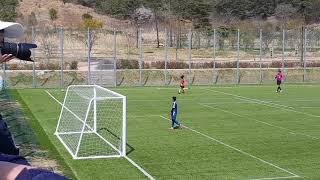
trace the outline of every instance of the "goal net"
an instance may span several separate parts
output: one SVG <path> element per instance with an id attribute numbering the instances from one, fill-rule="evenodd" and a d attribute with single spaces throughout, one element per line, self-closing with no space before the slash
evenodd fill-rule
<path id="1" fill-rule="evenodd" d="M 102 158 L 119 157 L 126 155 L 126 97 L 112 91 L 96 85 L 73 85 L 68 87 L 66 93 L 55 134 L 74 159 Z"/>

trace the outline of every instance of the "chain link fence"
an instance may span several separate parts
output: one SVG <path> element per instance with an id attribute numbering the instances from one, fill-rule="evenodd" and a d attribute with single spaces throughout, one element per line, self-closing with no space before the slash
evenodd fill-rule
<path id="1" fill-rule="evenodd" d="M 15 60 L 2 65 L 1 75 L 3 86 L 13 88 L 64 88 L 73 84 L 96 84 L 109 87 L 122 86 L 163 86 L 178 85 L 181 75 L 185 75 L 188 85 L 260 84 L 268 84 L 273 83 L 276 72 L 281 68 L 284 73 L 286 83 L 315 83 L 320 82 L 320 29 L 316 27 L 286 30 L 262 28 L 240 29 L 232 30 L 220 28 L 206 33 L 180 28 L 169 28 L 159 27 L 159 29 L 147 28 L 135 28 L 123 30 L 86 30 L 58 28 L 54 29 L 36 28 L 28 29 L 23 38 L 16 40 L 8 40 L 6 41 L 33 42 L 37 44 L 38 48 L 33 50 L 34 63 Z"/>

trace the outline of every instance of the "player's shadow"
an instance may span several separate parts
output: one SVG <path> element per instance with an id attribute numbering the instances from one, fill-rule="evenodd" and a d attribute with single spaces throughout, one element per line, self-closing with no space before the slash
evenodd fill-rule
<path id="1" fill-rule="evenodd" d="M 182 127 L 180 126 L 176 126 L 172 129 L 177 130 L 182 130 Z"/>
<path id="2" fill-rule="evenodd" d="M 119 140 L 121 140 L 121 138 L 109 129 L 107 128 L 100 128 L 99 131 L 106 131 L 112 135 L 114 137 Z M 134 147 L 133 147 L 127 143 L 126 144 L 126 154 L 128 155 L 134 151 L 135 150 Z"/>

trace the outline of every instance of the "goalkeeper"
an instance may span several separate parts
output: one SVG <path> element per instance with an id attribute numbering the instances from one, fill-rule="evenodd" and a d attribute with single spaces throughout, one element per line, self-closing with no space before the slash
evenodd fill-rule
<path id="1" fill-rule="evenodd" d="M 181 124 L 180 123 L 176 118 L 177 118 L 178 110 L 178 106 L 176 101 L 176 97 L 174 97 L 176 96 L 172 97 L 173 103 L 172 102 L 171 117 L 171 122 L 172 120 L 171 125 L 171 129 L 175 129 L 176 128 L 175 125 L 176 123 L 177 127 L 180 127 Z"/>

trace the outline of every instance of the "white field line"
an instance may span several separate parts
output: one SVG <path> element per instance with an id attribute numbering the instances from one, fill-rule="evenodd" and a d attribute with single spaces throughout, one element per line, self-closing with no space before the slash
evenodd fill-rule
<path id="1" fill-rule="evenodd" d="M 128 157 L 126 156 L 123 157 L 140 171 L 147 177 L 151 180 L 155 180 L 155 178 L 153 177 L 146 171 L 136 163 Z M 63 104 L 53 96 L 50 92 L 46 91 L 47 94 L 54 100 L 62 106 L 63 106 Z"/>
<path id="2" fill-rule="evenodd" d="M 284 105 L 275 103 L 276 102 L 270 101 L 264 101 L 256 99 L 247 98 L 243 98 L 235 97 L 235 99 L 242 101 L 254 103 L 261 102 L 259 103 L 269 104 L 282 107 L 290 109 L 296 109 L 293 107 Z"/>
<path id="3" fill-rule="evenodd" d="M 320 107 L 300 107 L 298 108 L 307 109 L 311 109 L 320 108 Z"/>
<path id="4" fill-rule="evenodd" d="M 286 179 L 299 178 L 301 177 L 293 176 L 288 176 L 286 177 L 280 177 L 266 178 L 251 179 L 248 180 L 271 180 Z"/>
<path id="5" fill-rule="evenodd" d="M 320 102 L 320 99 L 314 99 L 310 100 L 306 99 L 302 100 L 303 99 L 293 99 L 289 100 L 283 101 L 272 100 L 264 101 L 267 103 L 277 103 L 300 102 Z M 134 100 L 130 100 L 130 102 L 170 102 L 168 100 L 150 99 L 138 99 Z M 229 98 L 223 97 L 225 98 L 219 97 L 215 97 L 214 100 L 235 100 L 233 99 L 241 100 L 245 100 L 245 98 L 241 98 L 237 97 Z M 194 99 L 179 99 L 179 101 L 186 101 L 186 102 L 190 101 L 194 101 Z M 280 105 L 286 107 L 293 109 L 295 108 L 293 107 L 283 105 Z M 223 103 L 231 103 L 231 101 L 222 102 Z M 257 102 L 253 102 L 248 100 L 247 101 L 252 103 L 256 103 Z M 202 94 L 206 94 L 208 93 L 204 93 Z M 240 103 L 242 102 L 237 102 Z"/>
<path id="6" fill-rule="evenodd" d="M 170 98 L 169 100 L 163 99 L 165 100 L 153 99 L 138 99 L 134 100 L 128 100 L 131 102 L 171 102 Z M 229 98 L 223 97 L 225 98 L 215 98 L 215 100 L 231 100 L 234 98 Z M 179 99 L 179 101 L 194 101 L 194 99 Z M 205 99 L 207 98 L 202 98 Z M 179 98 L 178 96 L 177 98 Z"/>
<path id="7" fill-rule="evenodd" d="M 184 125 L 182 125 L 182 127 L 187 129 L 199 135 L 203 136 L 220 144 L 236 151 L 240 153 L 255 159 L 259 161 L 275 168 L 282 171 L 287 173 L 291 175 L 293 176 L 291 177 L 300 177 L 300 176 L 293 173 L 274 164 L 260 158 L 250 154 L 237 148 L 227 144 L 221 141 L 210 136 L 193 129 L 188 127 Z M 171 120 L 161 115 L 160 116 L 160 117 L 169 121 L 171 121 Z"/>
<path id="8" fill-rule="evenodd" d="M 277 87 L 274 85 L 256 85 L 252 84 L 254 85 L 243 85 L 227 86 L 220 85 L 204 86 L 191 86 L 191 90 L 192 88 L 201 89 L 205 89 L 209 87 L 212 87 L 221 89 L 225 89 L 240 88 L 253 88 L 251 87 L 258 88 L 273 87 Z M 303 84 L 299 85 L 287 84 L 284 86 L 289 87 L 319 87 L 320 89 L 320 85 L 311 85 Z M 179 87 L 177 86 L 175 87 L 161 87 L 155 88 L 161 90 L 161 89 L 165 90 L 166 89 L 170 90 L 171 89 L 179 89 Z"/>
<path id="9" fill-rule="evenodd" d="M 267 122 L 255 119 L 248 116 L 241 115 L 224 109 L 216 107 L 213 107 L 206 104 L 208 103 L 199 103 L 199 105 L 212 109 L 216 109 L 232 115 L 237 116 L 243 118 L 251 119 L 252 120 L 266 125 L 280 129 L 285 130 L 292 134 L 305 136 L 313 139 L 319 140 L 320 138 L 316 137 L 303 133 L 299 133 L 284 127 L 278 126 L 268 123 Z"/>
<path id="10" fill-rule="evenodd" d="M 230 96 L 236 97 L 246 101 L 250 101 L 255 103 L 258 104 L 274 108 L 276 108 L 291 112 L 295 112 L 294 113 L 306 115 L 310 117 L 314 117 L 319 118 L 320 116 L 307 113 L 295 110 L 293 109 L 295 108 L 283 105 L 270 102 L 264 101 L 257 99 L 250 98 L 242 96 L 229 93 L 227 93 L 210 89 L 209 89 L 210 91 L 223 94 Z"/>
<path id="11" fill-rule="evenodd" d="M 151 180 L 155 180 L 156 179 L 152 176 L 146 171 L 135 162 L 133 160 L 126 156 L 123 157 L 126 159 L 134 166 L 139 170 L 147 177 Z"/>
<path id="12" fill-rule="evenodd" d="M 127 116 L 127 118 L 139 118 L 152 117 L 157 117 L 160 115 L 138 115 L 136 116 Z"/>
<path id="13" fill-rule="evenodd" d="M 320 100 L 320 99 L 309 99 L 311 100 L 305 99 L 291 99 L 293 100 L 279 101 L 275 101 L 271 100 L 271 102 L 280 102 L 278 103 L 285 102 L 319 102 Z"/>

